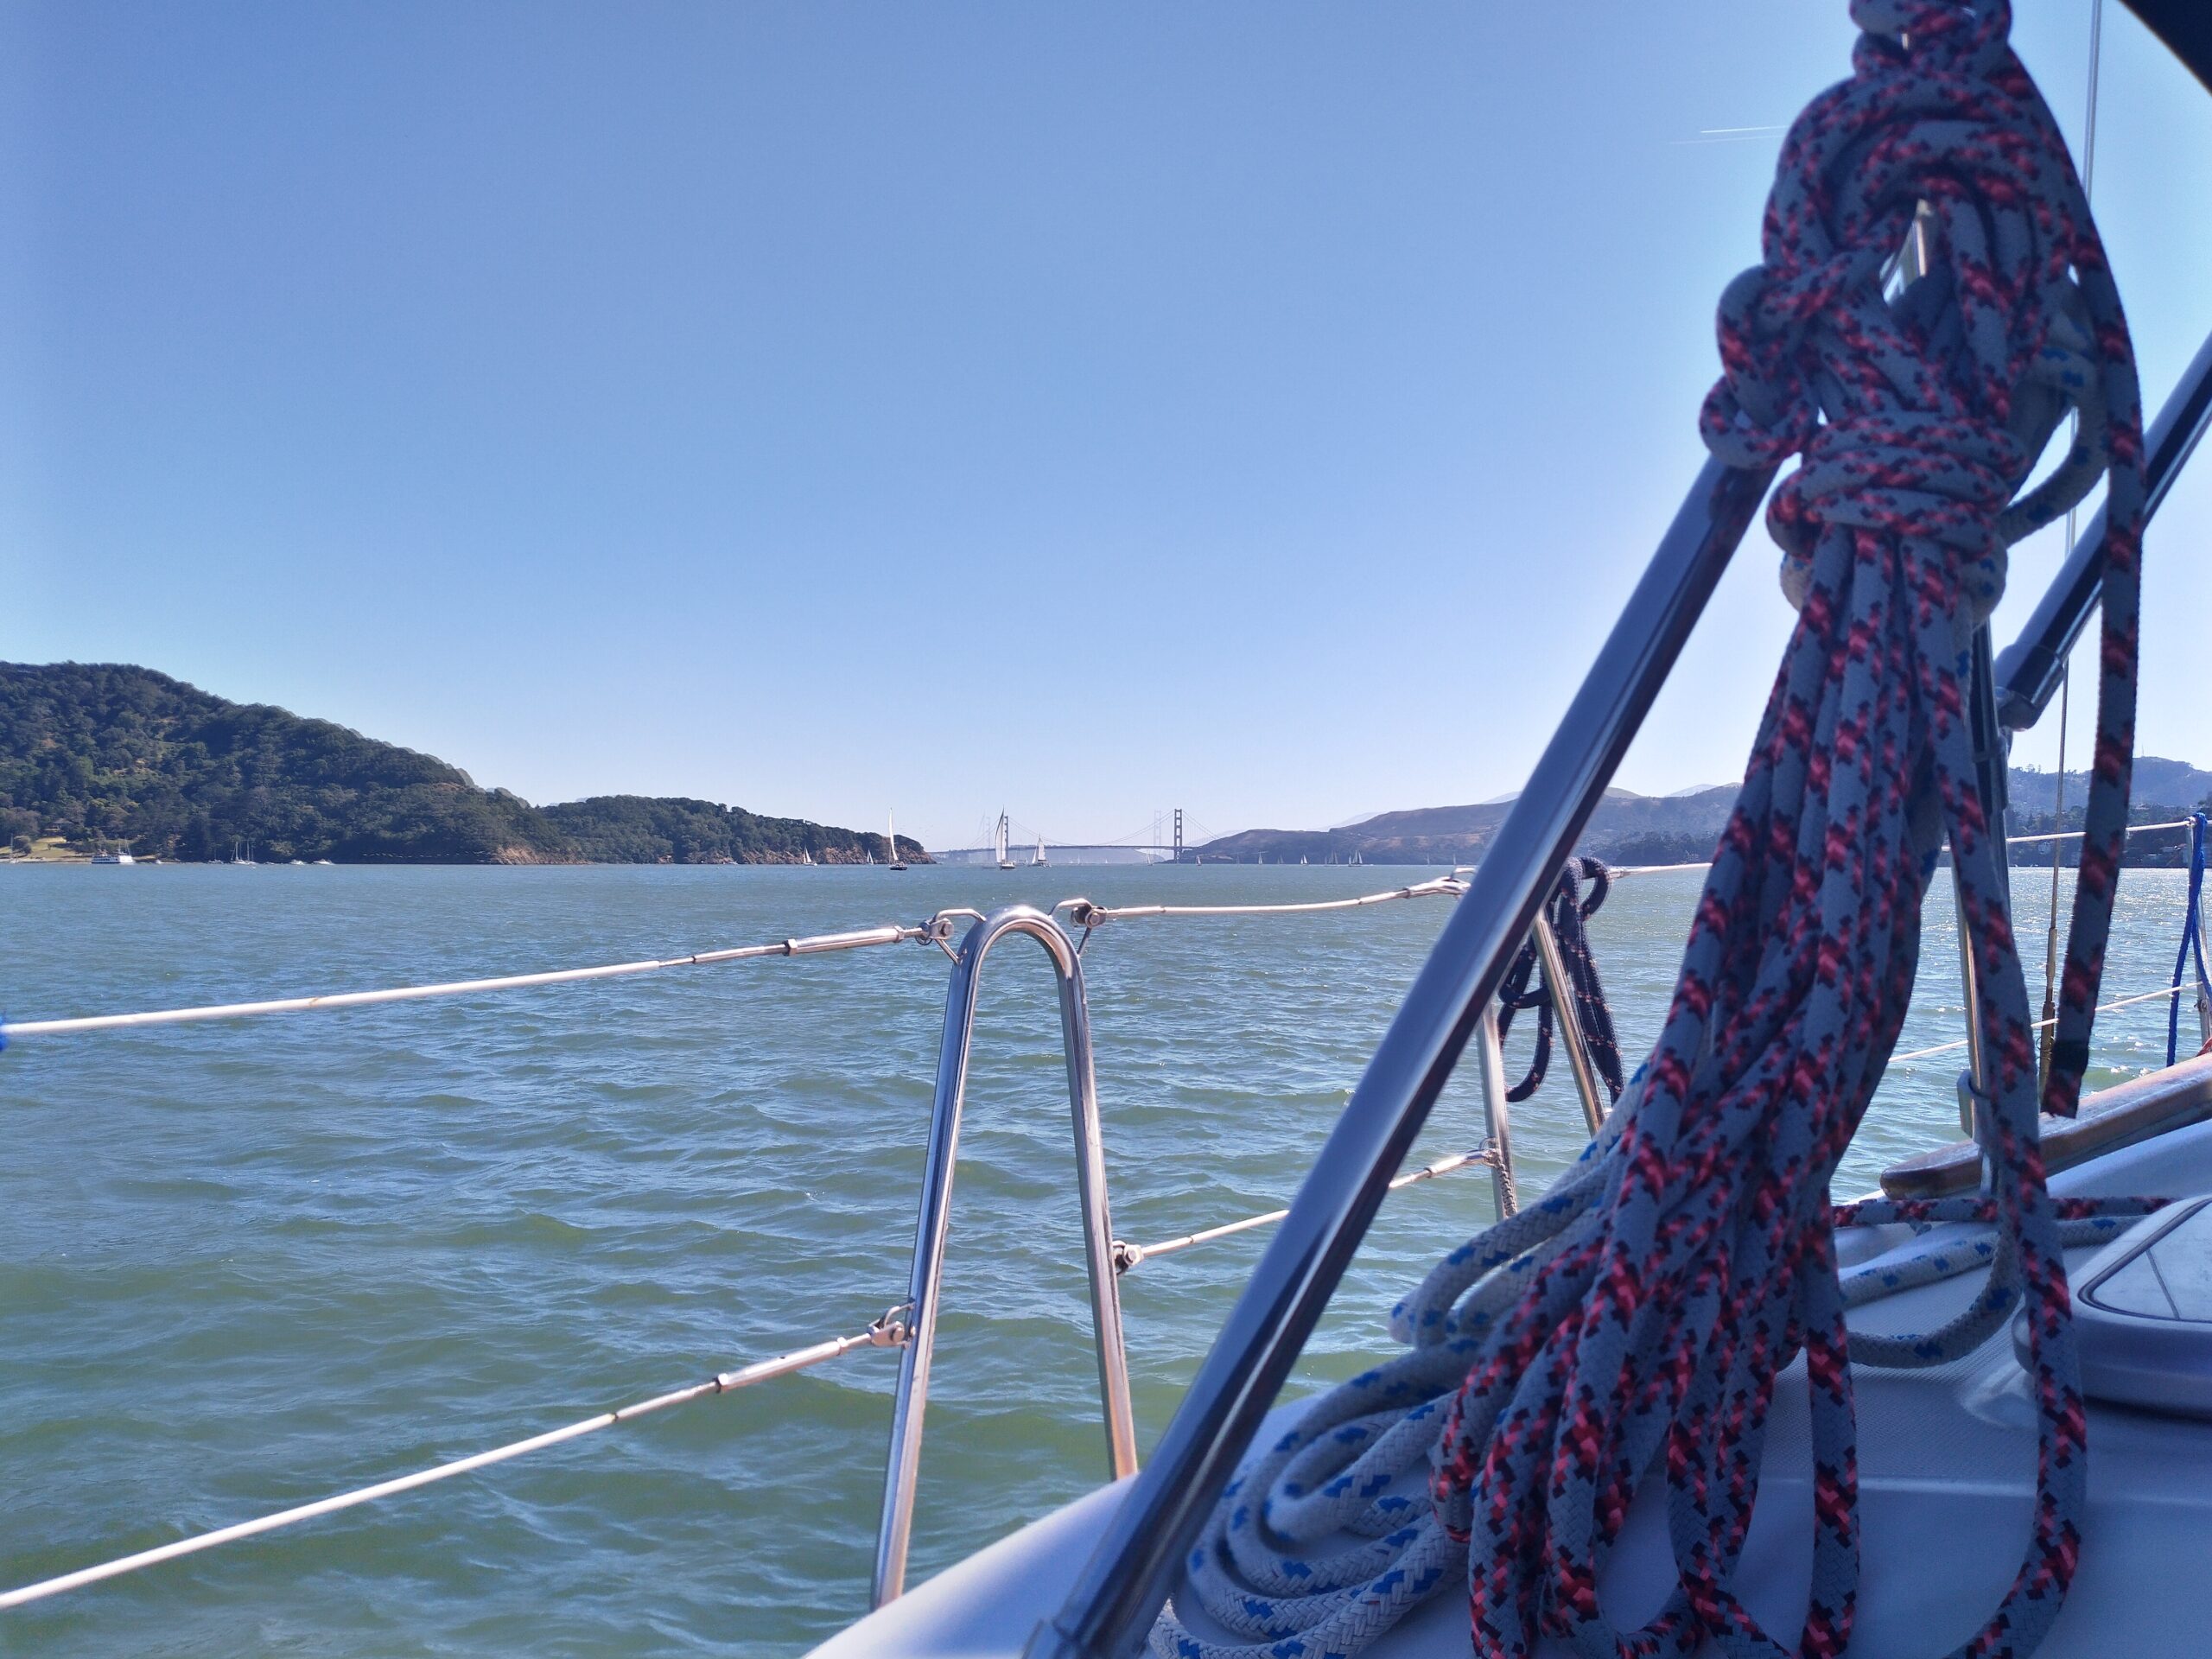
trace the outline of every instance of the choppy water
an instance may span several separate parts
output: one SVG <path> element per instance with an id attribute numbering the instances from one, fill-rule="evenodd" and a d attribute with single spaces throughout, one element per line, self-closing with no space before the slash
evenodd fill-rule
<path id="1" fill-rule="evenodd" d="M 758 962 L 496 997 L 18 1044 L 0 1058 L 0 1578 L 15 1584 L 475 1450 L 827 1334 L 858 1330 L 903 1294 L 947 963 L 932 949 L 906 946 L 821 958 Z M 874 1351 L 403 1497 L 0 1617 L 0 1651 L 63 1655 L 772 1653 L 798 1651 L 863 1611 L 894 1357 Z M 1375 890 L 1416 874 L 1371 869 L 328 869 L 0 870 L 3 1006 L 21 1019 L 444 978 L 686 952 L 1024 899 L 1287 900 Z M 1274 1205 L 1293 1191 L 1446 913 L 1433 899 L 1292 920 L 1124 921 L 1099 934 L 1087 955 L 1117 1233 L 1153 1241 Z M 917 1580 L 1095 1484 L 1103 1468 L 1051 978 L 1041 954 L 1011 940 L 993 957 L 982 1001 L 916 1533 Z M 1381 1313 L 1434 1255 L 1488 1217 L 1488 1178 L 1474 1172 L 1395 1197 L 1299 1371 L 1300 1390 L 1348 1374 L 1382 1347 Z M 1142 1266 L 1122 1287 L 1141 1433 L 1157 1435 L 1262 1243 L 1255 1233 Z M 1651 1039 L 1698 881 L 1681 873 L 1624 883 L 1593 930 L 1627 1046 Z M 1952 1056 L 1892 1076 L 1840 1183 L 1859 1191 L 1885 1161 L 1953 1134 Z M 2183 897 L 2177 873 L 2129 873 L 2107 995 L 2164 984 Z M 1523 1183 L 1541 1184 L 1580 1148 L 1579 1115 L 1563 1074 L 1516 1116 Z M 1956 973 L 1947 901 L 1936 897 L 1908 1049 L 1958 1034 Z M 2163 1058 L 2162 1002 L 2101 1020 L 2096 1084 Z M 1422 1141 L 1423 1159 L 1472 1144 L 1480 1119 L 1471 1077 L 1456 1084 Z M 2041 918 L 2041 879 L 2023 880 L 2023 933 Z"/>

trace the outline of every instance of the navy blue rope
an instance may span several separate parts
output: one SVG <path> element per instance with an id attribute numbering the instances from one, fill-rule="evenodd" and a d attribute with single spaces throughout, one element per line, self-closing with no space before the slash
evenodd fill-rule
<path id="1" fill-rule="evenodd" d="M 1587 1057 L 1617 1103 L 1624 1088 L 1624 1067 L 1618 1039 L 1589 942 L 1586 923 L 1605 902 L 1615 872 L 1595 858 L 1574 857 L 1564 865 L 1546 909 L 1567 975 Z M 1541 973 L 1535 942 L 1531 936 L 1511 963 L 1499 989 L 1497 1026 L 1501 1042 L 1506 1037 L 1516 1012 L 1532 1008 L 1537 1013 L 1535 1046 L 1528 1074 L 1507 1091 L 1508 1103 L 1519 1103 L 1530 1097 L 1547 1076 L 1552 1047 L 1554 999 L 1560 993 Z M 1592 883 L 1588 898 L 1580 896 L 1581 881 Z"/>

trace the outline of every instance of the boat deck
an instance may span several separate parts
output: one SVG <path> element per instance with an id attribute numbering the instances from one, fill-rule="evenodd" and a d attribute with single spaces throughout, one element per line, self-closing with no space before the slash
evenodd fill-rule
<path id="1" fill-rule="evenodd" d="M 1853 1652 L 1888 1656 L 1942 1654 L 1967 1638 L 2003 1598 L 2023 1552 L 2036 1461 L 2032 1406 L 2007 1330 L 1955 1363 L 1919 1372 L 1855 1370 L 1862 1517 L 1862 1578 Z M 2091 1402 L 2089 1503 L 2079 1574 L 2039 1659 L 2100 1659 L 2113 1654 L 2180 1655 L 2202 1652 L 2207 1615 L 2206 1561 L 2212 1560 L 2212 1422 Z M 1125 1487 L 1107 1486 L 968 1559 L 816 1649 L 821 1656 L 1018 1654 L 1038 1624 L 1058 1611 Z M 1779 1379 L 1757 1513 L 1738 1586 L 1745 1603 L 1785 1645 L 1793 1645 L 1807 1598 L 1811 1551 L 1809 1453 L 1802 1361 Z M 2052 1179 L 2060 1194 L 2188 1196 L 2212 1192 L 2212 1123 L 2199 1123 L 2110 1152 Z M 1660 1490 L 1646 1487 L 1600 1584 L 1605 1605 L 1618 1622 L 1633 1624 L 1656 1611 L 1674 1581 Z M 1465 1654 L 1468 1649 L 1465 1597 L 1445 1592 L 1367 1651 L 1377 1659 Z M 1964 1305 L 1979 1274 L 1904 1292 L 1854 1313 L 1853 1328 L 1888 1334 L 1929 1330 Z M 1881 1229 L 1850 1239 L 1846 1265 L 1868 1261 L 1910 1238 L 1904 1229 Z M 1562 1643 L 1540 1649 L 1546 1659 L 1570 1659 Z M 1293 1404 L 1269 1421 L 1277 1429 L 1300 1409 Z M 2084 1249 L 2069 1257 L 2076 1271 L 2096 1252 Z"/>

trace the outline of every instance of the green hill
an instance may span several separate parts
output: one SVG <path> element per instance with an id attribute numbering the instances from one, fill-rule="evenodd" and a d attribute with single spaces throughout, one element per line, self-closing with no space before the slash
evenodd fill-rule
<path id="1" fill-rule="evenodd" d="M 798 862 L 806 856 L 819 863 L 860 863 L 870 857 L 885 862 L 886 837 L 790 818 L 771 817 L 699 799 L 617 795 L 546 806 L 540 814 L 578 857 L 594 862 Z M 902 834 L 898 845 L 910 861 L 928 861 L 919 844 Z"/>
<path id="2" fill-rule="evenodd" d="M 127 664 L 0 664 L 0 837 L 120 842 L 137 855 L 190 861 L 226 858 L 245 843 L 264 860 L 461 863 L 857 861 L 885 856 L 885 837 L 791 819 L 766 817 L 702 801 L 614 796 L 540 809 L 505 790 L 480 788 L 467 772 L 440 760 L 270 706 L 235 703 L 152 671 Z M 926 855 L 904 836 L 899 847 L 910 859 Z"/>

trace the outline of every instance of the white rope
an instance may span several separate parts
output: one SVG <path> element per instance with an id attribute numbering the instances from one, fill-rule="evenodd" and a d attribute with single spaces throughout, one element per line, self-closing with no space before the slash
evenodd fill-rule
<path id="1" fill-rule="evenodd" d="M 1275 915 L 1344 910 L 1410 899 L 1438 896 L 1458 897 L 1466 890 L 1464 883 L 1449 875 L 1398 888 L 1341 899 L 1279 904 L 1200 906 L 1152 905 L 1104 906 L 1082 898 L 1064 900 L 1053 907 L 1056 913 L 1065 911 L 1075 924 L 1089 927 L 1110 920 L 1141 918 L 1191 918 Z"/>
<path id="2" fill-rule="evenodd" d="M 2047 842 L 2081 838 L 2084 831 L 2075 830 L 2006 837 L 2005 845 Z M 2191 820 L 2184 819 L 2171 823 L 2130 824 L 2126 827 L 2126 834 L 2130 836 L 2151 831 L 2188 829 Z"/>
<path id="3" fill-rule="evenodd" d="M 1191 1247 L 1280 1222 L 1289 1214 L 1288 1209 L 1279 1209 L 1151 1245 L 1135 1246 L 1115 1240 L 1114 1253 L 1117 1270 L 1125 1272 L 1154 1257 L 1177 1253 Z M 1417 1170 L 1402 1174 L 1390 1181 L 1386 1191 L 1394 1192 L 1471 1166 L 1496 1167 L 1499 1159 L 1488 1145 L 1446 1157 Z"/>
<path id="4" fill-rule="evenodd" d="M 2132 995 L 2101 1006 L 2092 1011 L 2098 1014 L 2107 1013 L 2130 1006 L 2176 995 L 2182 988 L 2173 987 Z M 1891 1057 L 1889 1064 L 1895 1065 L 1926 1058 L 1968 1047 L 1970 1039 L 1961 1039 L 1937 1046 Z M 2035 1022 L 2031 1029 L 2040 1031 L 2056 1025 L 2056 1018 Z"/>
<path id="5" fill-rule="evenodd" d="M 600 980 L 750 959 L 812 955 L 918 940 L 945 944 L 951 919 L 981 918 L 974 910 L 955 909 L 940 912 L 926 924 L 910 926 L 890 925 L 849 932 L 785 939 L 778 943 L 696 953 L 684 957 L 381 989 L 53 1020 L 0 1022 L 0 1044 L 19 1039 L 353 1007 Z M 1459 895 L 1465 885 L 1447 877 L 1354 899 L 1289 905 L 1196 906 L 1160 905 L 1105 908 L 1080 899 L 1062 901 L 1054 910 L 1069 912 L 1078 925 L 1129 917 L 1195 917 L 1269 914 L 1347 909 L 1407 898 Z"/>
<path id="6" fill-rule="evenodd" d="M 859 931 L 787 939 L 773 944 L 703 952 L 684 957 L 384 989 L 77 1018 L 0 1023 L 0 1039 L 221 1020 L 269 1014 L 328 1010 L 596 980 L 757 958 L 804 956 L 934 938 L 930 927 L 888 925 Z"/>
<path id="7" fill-rule="evenodd" d="M 219 1546 L 384 1498 L 566 1442 L 677 1406 L 731 1391 L 836 1359 L 861 1347 L 900 1346 L 907 1336 L 901 1307 L 887 1314 L 867 1332 L 821 1343 L 717 1376 L 704 1382 L 610 1410 L 554 1430 L 395 1478 L 187 1538 L 0 1593 L 0 1610 L 9 1609 Z"/>

